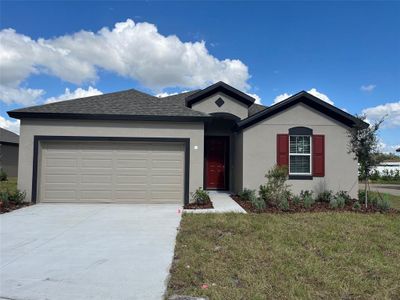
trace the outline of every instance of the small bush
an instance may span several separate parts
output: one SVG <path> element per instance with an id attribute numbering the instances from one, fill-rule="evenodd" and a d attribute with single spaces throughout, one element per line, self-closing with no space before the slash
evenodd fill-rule
<path id="1" fill-rule="evenodd" d="M 255 190 L 253 190 L 245 188 L 246 189 L 242 189 L 244 190 L 238 194 L 241 199 L 246 201 L 250 201 L 250 199 L 256 197 L 256 193 Z"/>
<path id="2" fill-rule="evenodd" d="M 192 198 L 194 202 L 200 205 L 202 205 L 210 202 L 210 198 L 207 191 L 205 191 L 201 188 L 200 187 L 193 193 L 192 194 Z"/>
<path id="3" fill-rule="evenodd" d="M 8 197 L 9 197 L 9 201 L 14 203 L 17 204 L 21 204 L 25 198 L 26 197 L 26 193 L 25 191 L 21 191 L 17 189 L 14 193 L 10 193 Z"/>
<path id="4" fill-rule="evenodd" d="M 319 194 L 317 198 L 319 202 L 324 202 L 329 203 L 333 197 L 333 192 L 330 190 L 326 190 L 328 191 L 323 191 L 323 192 Z"/>
<path id="5" fill-rule="evenodd" d="M 300 196 L 296 195 L 294 196 L 293 196 L 292 200 L 293 204 L 297 205 L 301 204 L 302 200 Z"/>
<path id="6" fill-rule="evenodd" d="M 345 199 L 345 203 L 347 204 L 351 204 L 352 203 L 352 199 L 348 193 L 349 192 L 344 191 L 341 191 L 337 192 L 335 196 L 337 197 L 341 197 Z"/>
<path id="7" fill-rule="evenodd" d="M 340 196 L 334 196 L 336 197 L 332 197 L 329 203 L 331 208 L 335 209 L 339 208 L 343 208 L 345 205 L 345 198 L 344 198 Z"/>
<path id="8" fill-rule="evenodd" d="M 8 179 L 8 177 L 6 173 L 3 169 L 0 169 L 0 181 L 7 181 Z"/>
<path id="9" fill-rule="evenodd" d="M 2 202 L 4 206 L 8 206 L 9 204 L 9 192 L 7 191 L 3 191 L 1 192 L 0 193 L 0 201 Z"/>
<path id="10" fill-rule="evenodd" d="M 361 209 L 361 205 L 359 201 L 356 201 L 353 205 L 352 209 L 357 211 Z"/>
<path id="11" fill-rule="evenodd" d="M 285 184 L 288 178 L 288 171 L 287 167 L 283 167 L 275 165 L 272 169 L 269 170 L 265 176 L 267 178 L 267 182 L 265 186 L 260 186 L 259 194 L 261 199 L 263 199 L 265 203 L 273 203 L 279 205 L 280 200 L 282 197 L 286 197 L 290 194 L 289 189 L 289 185 Z"/>
<path id="12" fill-rule="evenodd" d="M 387 195 L 384 195 L 382 198 L 378 199 L 376 206 L 379 210 L 384 211 L 388 211 L 390 208 L 390 202 Z"/>
<path id="13" fill-rule="evenodd" d="M 313 197 L 309 194 L 308 194 L 303 197 L 303 204 L 305 208 L 309 208 L 316 203 L 315 202 L 315 201 Z"/>
<path id="14" fill-rule="evenodd" d="M 286 195 L 282 195 L 278 200 L 277 207 L 278 205 L 278 208 L 284 211 L 285 211 L 289 210 L 289 206 L 288 197 Z"/>
<path id="15" fill-rule="evenodd" d="M 266 208 L 266 204 L 264 200 L 260 197 L 255 197 L 251 199 L 250 200 L 250 201 L 255 208 L 256 210 L 260 211 Z"/>
<path id="16" fill-rule="evenodd" d="M 306 197 L 310 197 L 312 198 L 313 197 L 313 193 L 315 192 L 308 190 L 301 190 L 300 195 L 300 196 L 303 200 Z"/>

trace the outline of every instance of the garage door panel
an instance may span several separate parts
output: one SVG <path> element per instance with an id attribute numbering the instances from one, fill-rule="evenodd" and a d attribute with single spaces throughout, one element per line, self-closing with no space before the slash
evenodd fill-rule
<path id="1" fill-rule="evenodd" d="M 112 202 L 135 203 L 182 203 L 184 186 L 184 145 L 176 143 L 100 142 L 48 142 L 42 146 L 42 157 L 40 187 L 40 197 L 42 202 Z"/>
<path id="2" fill-rule="evenodd" d="M 72 183 L 77 183 L 79 177 L 75 174 L 49 174 L 51 175 L 46 175 L 45 180 L 46 182 L 50 184 L 55 183 L 65 184 Z"/>

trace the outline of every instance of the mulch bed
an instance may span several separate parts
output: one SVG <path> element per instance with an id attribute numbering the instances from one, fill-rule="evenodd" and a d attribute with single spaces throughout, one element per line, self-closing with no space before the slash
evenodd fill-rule
<path id="1" fill-rule="evenodd" d="M 210 209 L 214 208 L 212 203 L 211 201 L 204 204 L 191 203 L 187 204 L 184 205 L 184 209 Z"/>
<path id="2" fill-rule="evenodd" d="M 342 208 L 333 209 L 329 205 L 329 203 L 323 202 L 316 202 L 309 208 L 305 208 L 301 205 L 296 205 L 289 199 L 289 209 L 284 211 L 276 206 L 268 206 L 262 210 L 258 210 L 248 201 L 243 200 L 237 195 L 231 195 L 231 198 L 235 201 L 244 209 L 249 213 L 287 213 L 310 212 L 331 212 L 333 211 L 338 212 L 342 212 L 349 211 L 359 213 L 378 213 L 382 212 L 377 208 L 371 205 L 369 205 L 367 209 L 361 202 L 361 208 L 357 210 L 353 210 L 353 205 L 357 200 L 353 198 L 352 203 L 346 205 Z M 400 214 L 400 210 L 397 210 L 392 208 L 384 213 L 393 214 Z"/>
<path id="3" fill-rule="evenodd" d="M 32 203 L 24 202 L 20 204 L 18 204 L 11 202 L 5 207 L 3 203 L 0 204 L 0 214 L 11 212 L 11 211 L 19 209 L 24 207 L 32 205 L 30 204 Z"/>

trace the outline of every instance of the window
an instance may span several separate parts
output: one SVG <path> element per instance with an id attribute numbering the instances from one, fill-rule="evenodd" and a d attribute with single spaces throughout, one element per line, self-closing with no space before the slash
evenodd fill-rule
<path id="1" fill-rule="evenodd" d="M 289 154 L 289 174 L 298 175 L 311 175 L 311 136 L 301 135 L 290 135 Z"/>

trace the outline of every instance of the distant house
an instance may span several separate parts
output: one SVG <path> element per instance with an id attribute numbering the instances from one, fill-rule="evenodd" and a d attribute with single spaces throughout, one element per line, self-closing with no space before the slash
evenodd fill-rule
<path id="1" fill-rule="evenodd" d="M 2 128 L 0 128 L 0 168 L 4 170 L 9 177 L 16 177 L 18 173 L 18 158 L 19 140 L 19 136 L 12 132 Z"/>

